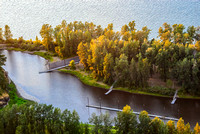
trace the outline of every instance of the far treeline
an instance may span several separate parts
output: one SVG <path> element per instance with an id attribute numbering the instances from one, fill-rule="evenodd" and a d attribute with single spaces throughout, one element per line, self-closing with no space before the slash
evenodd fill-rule
<path id="1" fill-rule="evenodd" d="M 51 105 L 33 103 L 33 104 L 26 103 L 22 105 L 14 105 L 11 107 L 6 107 L 0 111 L 0 133 L 3 134 L 200 134 L 200 127 L 198 123 L 197 123 L 192 131 L 189 123 L 185 124 L 182 118 L 179 119 L 176 125 L 174 121 L 169 120 L 166 124 L 161 120 L 157 117 L 151 119 L 146 111 L 141 112 L 138 118 L 139 123 L 136 116 L 128 105 L 124 107 L 122 112 L 118 112 L 116 116 L 113 121 L 108 113 L 99 115 L 93 114 L 89 119 L 89 124 L 85 123 L 81 123 L 79 116 L 76 111 L 71 112 L 66 109 L 62 113 L 59 108 L 55 108 Z"/>
<path id="2" fill-rule="evenodd" d="M 79 54 L 78 55 L 86 71 L 91 72 L 92 77 L 98 80 L 102 80 L 106 83 L 110 85 L 116 81 L 117 86 L 127 87 L 133 89 L 154 90 L 149 88 L 148 81 L 154 74 L 159 74 L 161 79 L 165 82 L 170 83 L 177 82 L 181 87 L 183 93 L 198 96 L 200 96 L 200 27 L 189 26 L 186 30 L 185 25 L 179 24 L 170 25 L 165 22 L 162 27 L 159 28 L 158 35 L 158 39 L 147 40 L 151 30 L 144 26 L 140 31 L 135 28 L 135 22 L 133 21 L 126 25 L 122 26 L 121 31 L 115 32 L 113 29 L 113 24 L 108 24 L 107 28 L 103 29 L 100 25 L 96 26 L 95 24 L 86 22 L 84 23 L 76 21 L 68 24 L 65 20 L 62 23 L 54 28 L 48 24 L 44 24 L 39 32 L 42 38 L 41 42 L 37 36 L 35 41 L 30 40 L 26 41 L 21 37 L 18 39 L 12 39 L 12 35 L 9 27 L 6 24 L 4 34 L 1 28 L 0 30 L 0 41 L 6 43 L 10 43 L 12 47 L 26 48 L 28 46 L 29 50 L 45 49 L 57 54 L 60 58 L 65 58 Z M 165 92 L 166 88 L 162 90 Z"/>

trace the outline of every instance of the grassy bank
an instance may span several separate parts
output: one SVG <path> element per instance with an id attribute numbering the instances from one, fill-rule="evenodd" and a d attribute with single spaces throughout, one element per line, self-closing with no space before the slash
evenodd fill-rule
<path id="1" fill-rule="evenodd" d="M 78 71 L 79 70 L 74 70 L 60 69 L 59 71 L 66 73 L 68 73 L 74 75 L 79 79 L 85 84 L 91 86 L 103 88 L 108 89 L 111 87 L 105 84 L 101 84 L 99 83 L 94 79 L 88 75 L 85 75 L 84 72 Z"/>
<path id="2" fill-rule="evenodd" d="M 9 93 L 10 99 L 8 103 L 11 107 L 14 103 L 15 104 L 20 105 L 28 102 L 30 100 L 26 100 L 22 98 L 21 99 L 21 95 L 20 97 L 19 95 L 16 88 L 15 84 L 12 82 L 8 85 L 9 91 Z"/>
<path id="3" fill-rule="evenodd" d="M 140 89 L 140 88 L 132 90 L 134 89 L 132 89 L 121 87 L 117 87 L 115 88 L 114 89 L 114 90 L 118 90 L 127 92 L 132 93 L 148 95 L 154 96 L 165 97 L 171 97 L 173 96 L 175 91 L 172 92 L 172 90 L 166 88 L 160 87 L 149 87 L 145 89 Z M 108 89 L 110 88 L 110 86 L 101 82 L 98 81 L 94 79 L 86 73 L 82 71 L 78 70 L 73 70 L 63 69 L 58 70 L 65 73 L 68 73 L 74 75 L 83 83 L 87 85 L 101 88 Z M 200 97 L 187 95 L 185 94 L 181 94 L 180 93 L 179 98 L 185 98 L 196 99 L 200 99 Z M 165 92 L 163 91 L 168 92 L 170 92 L 171 95 L 164 95 L 166 94 L 161 92 Z M 164 91 L 167 90 L 169 91 Z"/>
<path id="4" fill-rule="evenodd" d="M 32 103 L 33 101 L 26 100 L 24 99 L 19 95 L 15 85 L 12 81 L 8 86 L 9 93 L 7 94 L 9 94 L 9 98 L 8 105 L 6 105 L 10 107 L 15 104 L 19 105 L 27 103 L 27 102 Z M 2 109 L 4 108 L 0 108 L 0 110 Z"/>
<path id="5" fill-rule="evenodd" d="M 47 52 L 35 52 L 32 54 L 40 56 L 46 59 L 47 61 L 48 59 L 51 63 L 53 60 L 53 56 Z"/>
<path id="6" fill-rule="evenodd" d="M 60 69 L 59 71 L 66 73 L 68 73 L 74 75 L 80 79 L 81 81 L 82 82 L 87 85 L 101 88 L 108 89 L 110 88 L 110 86 L 101 82 L 99 82 L 88 75 L 87 76 L 84 72 L 76 70 Z M 132 90 L 127 88 L 121 87 L 116 87 L 118 88 L 114 88 L 114 90 L 127 91 L 125 92 L 133 93 L 142 94 L 149 95 L 160 96 L 167 97 L 169 96 L 154 93 L 150 93 L 138 90 Z"/>
<path id="7" fill-rule="evenodd" d="M 4 49 L 8 50 L 13 51 L 28 52 L 27 53 L 40 56 L 46 59 L 46 60 L 50 60 L 48 61 L 53 62 L 54 61 L 53 56 L 55 55 L 48 53 L 50 52 L 40 51 L 29 51 L 24 49 L 11 47 L 7 47 Z"/>
<path id="8" fill-rule="evenodd" d="M 19 51 L 23 52 L 27 50 L 25 50 L 20 48 L 9 47 L 6 47 L 6 50 L 15 51 Z"/>

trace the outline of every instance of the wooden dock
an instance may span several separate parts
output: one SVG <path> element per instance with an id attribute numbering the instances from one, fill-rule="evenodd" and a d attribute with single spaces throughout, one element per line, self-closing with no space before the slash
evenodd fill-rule
<path id="1" fill-rule="evenodd" d="M 68 67 L 70 63 L 71 60 L 74 60 L 76 65 L 77 64 L 81 61 L 80 60 L 78 56 L 76 56 L 74 57 L 63 60 L 51 63 L 47 63 L 48 67 L 48 70 L 44 71 L 40 71 L 39 73 L 46 73 L 51 72 L 55 70 L 62 69 L 60 68 Z"/>
<path id="2" fill-rule="evenodd" d="M 70 65 L 69 64 L 55 68 L 44 71 L 38 72 L 41 73 L 46 73 L 51 72 L 55 70 L 61 69 L 65 67 L 68 67 Z M 75 64 L 78 64 L 80 62 L 75 62 Z"/>
<path id="3" fill-rule="evenodd" d="M 119 112 L 123 111 L 120 109 L 106 107 L 97 106 L 93 105 L 86 105 L 86 107 L 100 109 L 111 111 Z M 152 118 L 157 117 L 163 120 L 167 120 L 178 121 L 178 119 L 176 118 L 163 116 L 151 114 L 147 114 L 150 116 L 148 117 L 154 117 Z M 139 112 L 135 112 L 133 111 L 134 114 L 138 115 L 141 113 Z"/>

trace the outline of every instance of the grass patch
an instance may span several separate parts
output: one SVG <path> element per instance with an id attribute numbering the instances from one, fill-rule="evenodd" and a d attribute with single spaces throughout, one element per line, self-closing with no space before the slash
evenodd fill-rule
<path id="1" fill-rule="evenodd" d="M 6 48 L 6 50 L 9 50 L 12 51 L 10 50 L 15 51 L 19 51 L 23 52 L 27 50 L 25 50 L 20 48 L 19 48 L 10 47 Z"/>
<path id="2" fill-rule="evenodd" d="M 53 59 L 52 55 L 47 52 L 35 52 L 32 54 L 40 56 L 50 61 L 53 61 Z"/>
<path id="3" fill-rule="evenodd" d="M 67 73 L 74 75 L 80 79 L 84 84 L 91 86 L 103 88 L 108 89 L 111 87 L 109 86 L 105 84 L 106 85 L 100 84 L 98 83 L 97 80 L 94 79 L 88 75 L 83 74 L 81 71 L 74 70 L 73 72 L 73 70 L 61 69 L 59 71 Z"/>
<path id="4" fill-rule="evenodd" d="M 19 105 L 24 104 L 28 102 L 28 100 L 24 100 L 24 99 L 19 97 L 17 93 L 17 90 L 15 85 L 12 81 L 10 85 L 9 83 L 8 89 L 9 87 L 9 93 L 10 99 L 8 103 L 11 107 L 14 103 L 15 104 Z"/>

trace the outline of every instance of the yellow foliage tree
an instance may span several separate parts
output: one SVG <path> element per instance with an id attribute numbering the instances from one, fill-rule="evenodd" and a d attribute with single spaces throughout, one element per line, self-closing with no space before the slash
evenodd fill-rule
<path id="1" fill-rule="evenodd" d="M 195 44 L 196 49 L 199 53 L 200 51 L 200 41 L 197 41 Z"/>
<path id="2" fill-rule="evenodd" d="M 123 107 L 123 112 L 126 113 L 130 113 L 131 111 L 131 107 L 128 105 L 127 105 Z"/>
<path id="3" fill-rule="evenodd" d="M 167 123 L 168 131 L 169 134 L 175 134 L 176 133 L 175 122 L 171 120 L 170 119 Z"/>
<path id="4" fill-rule="evenodd" d="M 196 123 L 196 126 L 194 128 L 194 134 L 200 134 L 200 127 L 198 123 Z"/>

